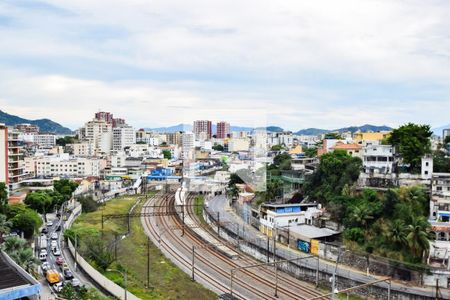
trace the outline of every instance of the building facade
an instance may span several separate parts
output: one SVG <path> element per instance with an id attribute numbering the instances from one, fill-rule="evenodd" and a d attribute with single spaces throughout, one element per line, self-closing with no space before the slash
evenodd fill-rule
<path id="1" fill-rule="evenodd" d="M 126 126 L 124 126 L 113 128 L 113 132 L 112 149 L 118 151 L 120 151 L 127 147 L 129 147 L 134 144 L 136 143 L 136 135 L 134 130 L 133 127 L 124 125 Z"/>
<path id="2" fill-rule="evenodd" d="M 198 120 L 193 122 L 193 131 L 196 137 L 199 139 L 202 137 L 204 137 L 206 139 L 211 139 L 212 135 L 212 122 L 208 120 Z"/>
<path id="3" fill-rule="evenodd" d="M 219 139 L 223 139 L 227 138 L 230 133 L 230 125 L 228 122 L 222 121 L 217 123 L 217 131 L 216 138 Z"/>

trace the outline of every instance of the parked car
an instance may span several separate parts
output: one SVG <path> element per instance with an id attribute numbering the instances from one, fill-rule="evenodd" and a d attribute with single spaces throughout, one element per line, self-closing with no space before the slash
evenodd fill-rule
<path id="1" fill-rule="evenodd" d="M 44 253 L 40 253 L 39 255 L 39 259 L 42 261 L 46 261 L 47 258 L 47 254 Z"/>
<path id="2" fill-rule="evenodd" d="M 47 227 L 49 227 L 53 226 L 53 222 L 52 221 L 48 221 L 46 224 Z"/>
<path id="3" fill-rule="evenodd" d="M 57 229 L 55 230 L 57 231 L 61 231 L 61 225 L 58 225 Z"/>
<path id="4" fill-rule="evenodd" d="M 48 232 L 48 228 L 46 227 L 44 227 L 41 232 L 45 234 L 49 233 Z"/>
<path id="5" fill-rule="evenodd" d="M 52 251 L 54 256 L 60 256 L 61 255 L 61 251 L 57 248 L 53 248 L 53 250 Z"/>
<path id="6" fill-rule="evenodd" d="M 55 261 L 56 263 L 56 264 L 60 265 L 64 264 L 64 259 L 63 258 L 59 256 L 60 257 L 57 257 Z"/>
<path id="7" fill-rule="evenodd" d="M 54 231 L 51 235 L 51 239 L 53 240 L 57 240 L 58 238 L 58 234 L 55 232 Z"/>
<path id="8" fill-rule="evenodd" d="M 41 249 L 40 252 L 40 254 L 43 254 L 47 256 L 48 254 L 46 249 Z"/>
<path id="9" fill-rule="evenodd" d="M 57 248 L 58 244 L 56 240 L 52 240 L 51 243 L 51 247 L 52 249 Z"/>
<path id="10" fill-rule="evenodd" d="M 69 269 L 66 269 L 63 271 L 64 277 L 66 280 L 73 279 L 74 277 L 72 273 Z"/>

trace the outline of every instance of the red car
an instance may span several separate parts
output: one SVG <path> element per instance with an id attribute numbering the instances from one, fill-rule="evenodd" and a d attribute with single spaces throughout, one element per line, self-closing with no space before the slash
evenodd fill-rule
<path id="1" fill-rule="evenodd" d="M 56 264 L 61 265 L 65 262 L 64 261 L 62 257 L 57 257 L 56 260 Z"/>

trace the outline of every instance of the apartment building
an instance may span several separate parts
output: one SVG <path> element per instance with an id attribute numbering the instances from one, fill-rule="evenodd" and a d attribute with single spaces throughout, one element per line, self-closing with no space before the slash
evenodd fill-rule
<path id="1" fill-rule="evenodd" d="M 8 128 L 2 123 L 0 123 L 0 182 L 4 182 L 7 186 L 9 183 L 8 160 Z"/>
<path id="2" fill-rule="evenodd" d="M 85 157 L 90 157 L 95 156 L 95 148 L 93 143 L 89 142 L 81 142 L 83 143 L 79 143 L 71 144 L 74 156 Z"/>
<path id="3" fill-rule="evenodd" d="M 230 133 L 230 125 L 228 122 L 222 121 L 217 123 L 217 131 L 216 138 L 219 139 L 223 139 L 227 138 Z"/>
<path id="4" fill-rule="evenodd" d="M 108 123 L 104 120 L 100 120 L 94 119 L 94 120 L 87 122 L 84 127 L 79 130 L 80 138 L 83 141 L 91 142 L 94 146 L 96 153 L 104 153 L 108 154 L 112 148 L 112 125 Z"/>
<path id="5" fill-rule="evenodd" d="M 228 141 L 228 152 L 248 151 L 249 151 L 250 144 L 250 140 L 247 138 L 233 138 Z"/>
<path id="6" fill-rule="evenodd" d="M 112 149 L 116 151 L 120 151 L 127 147 L 129 147 L 134 144 L 136 143 L 136 135 L 134 130 L 132 126 L 125 125 L 124 126 L 113 128 L 112 139 Z"/>
<path id="7" fill-rule="evenodd" d="M 36 125 L 24 123 L 22 124 L 18 124 L 14 126 L 14 129 L 22 133 L 29 134 L 38 134 L 40 130 L 38 126 Z"/>
<path id="8" fill-rule="evenodd" d="M 8 167 L 9 187 L 10 191 L 18 189 L 22 180 L 24 179 L 24 167 L 23 142 L 20 138 L 20 132 L 16 130 L 12 129 L 7 131 L 8 137 L 7 143 L 8 161 Z"/>
<path id="9" fill-rule="evenodd" d="M 195 120 L 193 124 L 193 131 L 197 139 L 211 139 L 212 135 L 212 122 L 208 120 Z"/>
<path id="10" fill-rule="evenodd" d="M 48 156 L 36 159 L 34 162 L 35 164 L 36 176 L 53 177 L 59 176 L 68 177 L 77 177 L 100 176 L 106 164 L 105 160 L 93 158 L 73 157 L 69 157 L 69 155 L 59 155 L 57 156 Z"/>
<path id="11" fill-rule="evenodd" d="M 53 148 L 56 144 L 56 135 L 52 134 L 35 134 L 31 137 L 33 138 L 33 143 L 37 145 L 38 145 L 39 148 L 49 149 Z"/>

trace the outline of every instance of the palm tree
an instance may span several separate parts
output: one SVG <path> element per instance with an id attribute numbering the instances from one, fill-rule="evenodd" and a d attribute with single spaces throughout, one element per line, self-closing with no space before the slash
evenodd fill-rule
<path id="1" fill-rule="evenodd" d="M 351 215 L 351 220 L 357 224 L 363 226 L 367 232 L 367 230 L 368 226 L 370 222 L 374 218 L 370 209 L 365 205 L 354 206 Z"/>
<path id="2" fill-rule="evenodd" d="M 4 243 L 3 244 L 3 248 L 6 253 L 11 254 L 25 248 L 26 246 L 26 240 L 23 239 L 18 237 L 8 237 L 10 238 L 6 238 Z"/>
<path id="3" fill-rule="evenodd" d="M 6 234 L 10 232 L 10 228 L 12 227 L 12 222 L 7 220 L 6 216 L 2 214 L 0 214 L 0 244 L 2 244 L 3 240 L 3 236 L 6 232 Z"/>
<path id="4" fill-rule="evenodd" d="M 430 225 L 424 217 L 419 217 L 415 218 L 412 218 L 411 224 L 408 225 L 407 230 L 408 233 L 406 238 L 413 254 L 418 258 L 420 257 L 422 259 L 424 255 L 429 249 L 430 245 L 429 244 L 429 229 Z"/>
<path id="5" fill-rule="evenodd" d="M 31 248 L 23 248 L 10 254 L 11 257 L 14 261 L 28 272 L 35 266 L 40 262 L 34 257 L 33 252 Z"/>
<path id="6" fill-rule="evenodd" d="M 405 225 L 403 221 L 399 220 L 395 220 L 395 221 L 391 223 L 389 227 L 389 231 L 387 235 L 390 242 L 392 242 L 395 247 L 400 246 L 408 245 L 407 235 L 408 235 L 407 227 Z"/>

